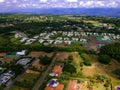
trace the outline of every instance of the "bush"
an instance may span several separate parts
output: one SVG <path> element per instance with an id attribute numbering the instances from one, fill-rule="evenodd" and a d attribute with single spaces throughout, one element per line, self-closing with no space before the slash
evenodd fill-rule
<path id="1" fill-rule="evenodd" d="M 68 57 L 68 61 L 70 64 L 73 60 L 73 56 L 71 55 L 69 56 Z"/>
<path id="2" fill-rule="evenodd" d="M 51 58 L 46 55 L 45 56 L 40 58 L 40 63 L 44 65 L 47 65 L 51 63 L 52 59 L 53 58 Z"/>
<path id="3" fill-rule="evenodd" d="M 109 64 L 111 60 L 111 58 L 107 55 L 100 55 L 98 59 L 99 61 L 100 62 L 104 64 Z"/>
<path id="4" fill-rule="evenodd" d="M 76 73 L 76 69 L 73 65 L 69 64 L 66 64 L 63 69 L 64 72 L 68 72 L 72 74 L 72 73 Z"/>
<path id="5" fill-rule="evenodd" d="M 113 72 L 118 76 L 120 76 L 120 69 L 117 69 Z"/>
<path id="6" fill-rule="evenodd" d="M 88 66 L 91 66 L 92 62 L 92 60 L 89 55 L 85 54 L 87 53 L 82 53 L 84 54 L 81 54 L 82 59 L 83 57 L 84 62 L 83 63 Z"/>

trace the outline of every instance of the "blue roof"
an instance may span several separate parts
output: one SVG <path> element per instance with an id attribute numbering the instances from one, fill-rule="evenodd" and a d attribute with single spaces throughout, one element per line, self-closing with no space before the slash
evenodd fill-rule
<path id="1" fill-rule="evenodd" d="M 58 83 L 54 80 L 51 80 L 50 82 L 50 86 L 54 86 L 52 85 L 56 84 Z"/>
<path id="2" fill-rule="evenodd" d="M 117 90 L 120 90 L 120 87 L 117 87 Z"/>

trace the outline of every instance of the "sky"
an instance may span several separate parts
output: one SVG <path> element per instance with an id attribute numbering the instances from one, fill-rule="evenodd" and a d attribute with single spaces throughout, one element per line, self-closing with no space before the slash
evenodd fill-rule
<path id="1" fill-rule="evenodd" d="M 35 9 L 42 8 L 120 8 L 120 0 L 0 0 L 0 11 L 3 11 L 11 9 L 25 9 L 30 8 L 34 9 L 35 7 Z"/>

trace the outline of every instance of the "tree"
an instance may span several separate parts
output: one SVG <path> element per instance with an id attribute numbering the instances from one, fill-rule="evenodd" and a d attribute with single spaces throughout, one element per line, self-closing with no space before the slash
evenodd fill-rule
<path id="1" fill-rule="evenodd" d="M 101 54 L 105 54 L 110 56 L 111 57 L 117 59 L 120 63 L 120 43 L 114 43 L 112 44 L 111 44 L 101 47 L 100 52 Z"/>
<path id="2" fill-rule="evenodd" d="M 83 63 L 88 66 L 91 66 L 92 62 L 92 60 L 90 56 L 88 54 L 84 53 L 82 54 L 81 55 L 82 59 L 83 57 L 84 62 Z"/>
<path id="3" fill-rule="evenodd" d="M 64 72 L 68 72 L 72 74 L 72 73 L 76 73 L 76 68 L 71 64 L 66 64 L 63 69 Z"/>
<path id="4" fill-rule="evenodd" d="M 104 64 L 109 64 L 111 60 L 111 58 L 107 55 L 103 55 L 105 54 L 101 55 L 100 55 L 98 59 L 99 61 L 100 62 Z"/>
<path id="5" fill-rule="evenodd" d="M 51 63 L 52 59 L 53 58 L 51 58 L 46 55 L 44 57 L 40 57 L 40 63 L 44 65 L 47 65 Z"/>
<path id="6" fill-rule="evenodd" d="M 68 61 L 70 64 L 73 60 L 73 57 L 74 56 L 70 55 L 68 57 Z"/>
<path id="7" fill-rule="evenodd" d="M 13 70 L 14 71 L 16 76 L 22 73 L 24 69 L 23 65 L 19 64 L 11 66 L 11 70 Z"/>
<path id="8" fill-rule="evenodd" d="M 119 79 L 120 77 L 120 69 L 116 69 L 114 72 L 118 77 Z"/>

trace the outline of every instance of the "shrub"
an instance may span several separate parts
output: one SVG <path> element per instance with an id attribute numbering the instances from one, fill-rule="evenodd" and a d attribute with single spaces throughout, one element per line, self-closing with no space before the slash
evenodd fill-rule
<path id="1" fill-rule="evenodd" d="M 104 64 L 109 64 L 111 60 L 111 58 L 107 55 L 100 55 L 98 59 L 99 61 L 100 62 Z"/>
<path id="2" fill-rule="evenodd" d="M 113 72 L 117 75 L 120 76 L 120 69 L 117 69 Z"/>
<path id="3" fill-rule="evenodd" d="M 40 63 L 44 65 L 47 65 L 51 63 L 52 59 L 53 58 L 51 58 L 46 55 L 45 56 L 40 58 Z"/>
<path id="4" fill-rule="evenodd" d="M 69 56 L 68 57 L 68 61 L 70 64 L 73 60 L 73 56 L 71 55 Z"/>
<path id="5" fill-rule="evenodd" d="M 92 62 L 92 60 L 88 54 L 84 53 L 82 54 L 81 55 L 82 59 L 83 57 L 84 62 L 83 63 L 88 66 L 91 66 Z"/>
<path id="6" fill-rule="evenodd" d="M 72 74 L 72 73 L 76 73 L 76 69 L 73 65 L 69 64 L 66 64 L 63 69 L 64 72 L 68 72 Z"/>

